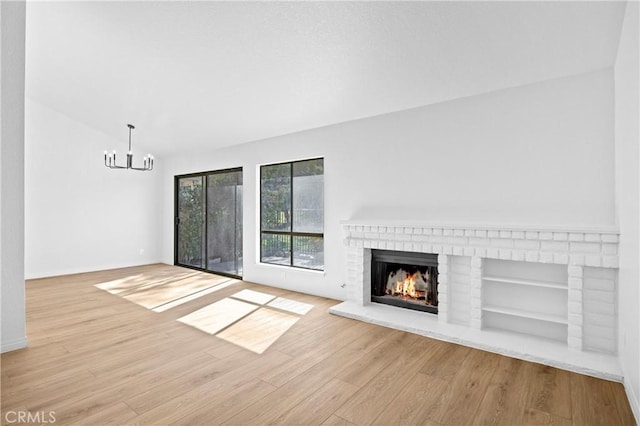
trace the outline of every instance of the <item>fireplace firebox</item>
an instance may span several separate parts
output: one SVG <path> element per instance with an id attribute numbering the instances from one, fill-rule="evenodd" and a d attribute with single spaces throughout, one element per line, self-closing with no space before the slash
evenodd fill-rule
<path id="1" fill-rule="evenodd" d="M 371 301 L 384 304 L 437 314 L 438 310 L 438 295 L 437 291 L 438 279 L 438 268 L 437 254 L 383 250 L 372 250 L 371 277 Z"/>

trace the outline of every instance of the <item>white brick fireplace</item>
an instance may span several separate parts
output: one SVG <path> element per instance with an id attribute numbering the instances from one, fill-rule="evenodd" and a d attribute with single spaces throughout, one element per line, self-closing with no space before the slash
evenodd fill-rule
<path id="1" fill-rule="evenodd" d="M 527 228 L 514 226 L 458 225 L 382 222 L 351 221 L 343 223 L 347 253 L 347 300 L 331 309 L 333 313 L 486 350 L 614 380 L 622 381 L 617 358 L 617 302 L 618 232 L 614 229 Z M 371 249 L 431 253 L 438 254 L 438 315 L 415 311 L 371 302 Z"/>

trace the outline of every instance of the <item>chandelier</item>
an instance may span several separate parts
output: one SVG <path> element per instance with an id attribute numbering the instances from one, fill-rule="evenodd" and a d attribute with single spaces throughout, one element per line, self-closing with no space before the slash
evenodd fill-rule
<path id="1" fill-rule="evenodd" d="M 114 149 L 112 153 L 104 152 L 105 166 L 112 169 L 129 169 L 141 171 L 149 171 L 153 170 L 154 161 L 154 157 L 150 154 L 144 157 L 142 167 L 133 167 L 133 154 L 131 148 L 131 130 L 135 128 L 132 124 L 127 124 L 129 131 L 129 149 L 126 155 L 126 165 L 122 166 L 116 164 L 116 152 Z"/>

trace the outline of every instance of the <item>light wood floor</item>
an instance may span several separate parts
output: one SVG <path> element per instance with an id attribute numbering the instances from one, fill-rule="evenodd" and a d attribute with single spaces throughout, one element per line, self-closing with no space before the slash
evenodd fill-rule
<path id="1" fill-rule="evenodd" d="M 294 424 L 357 425 L 372 424 L 483 425 L 487 424 L 635 425 L 622 385 L 327 314 L 327 308 L 338 302 L 165 265 L 148 266 L 28 281 L 27 286 L 27 311 L 28 349 L 2 354 L 2 423 L 9 423 L 4 414 L 10 411 L 55 412 L 56 424 L 98 425 L 103 424 Z M 200 291 L 201 298 L 187 295 Z"/>

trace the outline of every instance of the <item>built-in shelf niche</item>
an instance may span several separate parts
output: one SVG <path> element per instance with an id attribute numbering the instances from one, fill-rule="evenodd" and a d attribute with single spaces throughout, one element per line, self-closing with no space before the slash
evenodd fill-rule
<path id="1" fill-rule="evenodd" d="M 490 259 L 486 259 L 483 265 L 482 288 L 482 328 L 487 329 L 497 329 L 526 334 L 542 338 L 566 342 L 568 335 L 568 277 L 566 265 L 561 265 L 525 262 Z"/>

